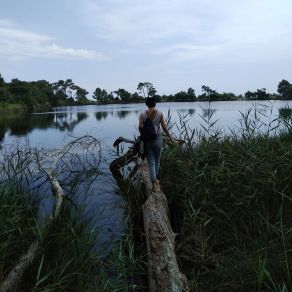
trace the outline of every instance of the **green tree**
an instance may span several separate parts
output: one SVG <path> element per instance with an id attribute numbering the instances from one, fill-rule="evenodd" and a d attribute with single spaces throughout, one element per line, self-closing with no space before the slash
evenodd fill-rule
<path id="1" fill-rule="evenodd" d="M 132 100 L 135 101 L 139 101 L 143 99 L 137 92 L 136 92 L 132 94 Z"/>
<path id="2" fill-rule="evenodd" d="M 73 79 L 66 79 L 65 83 L 64 84 L 64 88 L 66 96 L 66 98 L 68 98 L 72 100 L 74 100 L 74 96 L 76 93 L 77 87 L 79 86 L 76 86 L 72 80 Z"/>
<path id="3" fill-rule="evenodd" d="M 59 80 L 59 81 L 52 84 L 55 95 L 57 92 L 61 92 L 62 91 L 65 95 L 65 81 L 63 80 Z"/>
<path id="4" fill-rule="evenodd" d="M 214 101 L 222 99 L 220 94 L 217 91 L 213 90 L 208 86 L 203 85 L 201 88 L 203 92 L 203 93 L 204 94 L 200 95 L 199 99 L 204 100 L 206 100 L 210 102 L 210 101 Z"/>
<path id="5" fill-rule="evenodd" d="M 245 99 L 250 100 L 265 100 L 269 99 L 269 96 L 271 96 L 267 93 L 265 88 L 261 89 L 257 89 L 257 91 L 255 92 L 247 91 L 245 94 Z"/>
<path id="6" fill-rule="evenodd" d="M 155 94 L 153 97 L 155 98 L 156 102 L 160 102 L 162 99 L 161 95 Z"/>
<path id="7" fill-rule="evenodd" d="M 290 84 L 287 80 L 283 79 L 283 80 L 279 82 L 277 92 L 285 99 L 292 99 L 292 84 Z"/>
<path id="8" fill-rule="evenodd" d="M 127 101 L 131 100 L 132 95 L 130 95 L 132 94 L 124 89 L 118 89 L 118 90 L 114 92 L 117 94 L 118 98 L 122 100 L 123 101 Z"/>
<path id="9" fill-rule="evenodd" d="M 86 94 L 87 96 L 88 92 L 87 90 L 75 85 L 75 88 L 74 88 L 76 91 L 74 97 L 79 101 L 86 101 L 87 99 Z"/>
<path id="10" fill-rule="evenodd" d="M 57 94 L 58 92 L 58 96 L 62 97 L 63 99 L 72 98 L 75 90 L 75 85 L 72 79 L 67 79 L 64 81 L 65 80 L 60 80 L 57 82 L 53 83 L 53 85 L 54 93 Z"/>
<path id="11" fill-rule="evenodd" d="M 174 100 L 177 101 L 183 101 L 181 102 L 185 101 L 189 101 L 189 95 L 186 93 L 188 92 L 182 91 L 179 92 L 174 95 Z"/>
<path id="12" fill-rule="evenodd" d="M 93 98 L 97 100 L 95 101 L 104 101 L 108 99 L 109 99 L 109 97 L 107 91 L 105 89 L 97 88 L 96 88 L 93 94 Z"/>
<path id="13" fill-rule="evenodd" d="M 254 100 L 255 98 L 255 93 L 250 91 L 247 91 L 244 95 L 245 99 L 248 100 Z"/>
<path id="14" fill-rule="evenodd" d="M 256 95 L 256 99 L 259 100 L 265 100 L 269 99 L 269 95 L 266 91 L 266 88 L 261 88 L 263 89 L 257 89 L 256 93 L 255 93 Z"/>
<path id="15" fill-rule="evenodd" d="M 22 97 L 29 95 L 29 88 L 27 82 L 23 81 L 18 80 L 20 79 L 14 78 L 16 79 L 12 79 L 9 85 L 9 90 L 13 96 L 15 100 L 19 100 L 24 98 Z"/>
<path id="16" fill-rule="evenodd" d="M 31 94 L 34 98 L 38 104 L 48 104 L 54 95 L 52 86 L 48 81 L 44 80 L 37 80 L 39 81 L 35 81 L 31 82 Z"/>
<path id="17" fill-rule="evenodd" d="M 143 94 L 144 98 L 153 97 L 156 93 L 157 92 L 152 83 L 148 82 L 140 82 L 137 87 L 137 91 L 138 89 L 140 93 Z"/>
<path id="18" fill-rule="evenodd" d="M 63 80 L 59 80 L 59 81 L 52 84 L 53 87 L 54 97 L 52 101 L 52 103 L 55 107 L 56 106 L 58 105 L 60 101 L 66 100 L 67 96 L 66 92 L 65 81 Z"/>
<path id="19" fill-rule="evenodd" d="M 25 105 L 27 109 L 27 110 L 31 111 L 34 110 L 38 102 L 36 100 L 34 83 L 30 82 L 22 81 L 18 79 L 12 79 L 8 87 L 12 97 L 12 101 L 17 103 L 21 103 Z"/>
<path id="20" fill-rule="evenodd" d="M 201 88 L 203 92 L 205 92 L 208 96 L 216 93 L 216 91 L 211 89 L 209 86 L 207 86 L 203 85 Z"/>
<path id="21" fill-rule="evenodd" d="M 0 73 L 0 87 L 5 85 L 5 83 L 4 79 Z"/>
<path id="22" fill-rule="evenodd" d="M 187 93 L 190 100 L 194 101 L 196 99 L 195 90 L 191 87 L 190 86 L 187 90 Z"/>
<path id="23" fill-rule="evenodd" d="M 115 98 L 113 94 L 113 92 L 110 92 L 108 95 L 108 99 L 110 100 L 114 100 Z"/>
<path id="24" fill-rule="evenodd" d="M 221 94 L 222 100 L 235 100 L 240 99 L 233 93 L 228 93 L 224 92 Z"/>
<path id="25" fill-rule="evenodd" d="M 0 102 L 7 102 L 9 101 L 11 97 L 7 87 L 7 85 L 4 80 L 4 79 L 0 73 Z"/>
<path id="26" fill-rule="evenodd" d="M 165 95 L 165 94 L 161 96 L 161 100 L 164 101 L 173 101 L 174 100 L 174 96 L 172 94 L 168 95 Z"/>

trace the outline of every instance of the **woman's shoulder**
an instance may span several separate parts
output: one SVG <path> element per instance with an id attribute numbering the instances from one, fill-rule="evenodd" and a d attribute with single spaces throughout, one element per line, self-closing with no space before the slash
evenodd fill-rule
<path id="1" fill-rule="evenodd" d="M 157 114 L 159 118 L 163 117 L 163 115 L 162 111 L 161 111 L 157 109 Z"/>
<path id="2" fill-rule="evenodd" d="M 140 119 L 142 116 L 143 118 L 147 116 L 147 113 L 145 109 L 143 112 L 142 110 L 139 114 Z"/>

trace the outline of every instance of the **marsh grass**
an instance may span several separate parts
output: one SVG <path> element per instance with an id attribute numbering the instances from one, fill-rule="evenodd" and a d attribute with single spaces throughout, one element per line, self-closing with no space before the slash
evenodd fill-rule
<path id="1" fill-rule="evenodd" d="M 41 190 L 47 188 L 37 187 L 29 188 L 28 185 L 36 174 L 32 169 L 31 148 L 24 151 L 18 151 L 1 162 L 0 167 L 1 182 L 0 187 L 0 283 L 2 283 L 8 274 L 27 250 L 31 243 L 35 241 L 40 241 L 40 249 L 31 267 L 26 272 L 16 291 L 141 291 L 145 289 L 146 268 L 144 250 L 136 247 L 132 235 L 132 228 L 125 230 L 125 235 L 117 242 L 107 242 L 107 254 L 97 254 L 97 243 L 99 238 L 103 236 L 97 228 L 97 222 L 93 222 L 94 218 L 89 218 L 84 214 L 86 207 L 79 198 L 89 189 L 78 187 L 82 183 L 90 185 L 99 172 L 95 167 L 93 173 L 84 171 L 77 178 L 73 168 L 74 179 L 70 179 L 69 169 L 61 182 L 66 194 L 63 207 L 59 216 L 49 228 L 44 228 L 47 219 L 43 218 L 40 223 L 38 218 L 41 201 L 37 201 L 33 198 L 44 198 Z M 37 178 L 33 182 L 43 185 L 43 181 Z M 32 190 L 37 193 L 32 194 Z"/>
<path id="2" fill-rule="evenodd" d="M 35 237 L 37 232 L 37 227 L 35 223 L 37 212 L 36 202 L 33 201 L 31 197 L 12 186 L 7 186 L 0 188 L 0 204 L 1 208 L 0 217 L 0 283 L 12 268 L 14 264 L 27 249 L 32 241 Z"/>
<path id="3" fill-rule="evenodd" d="M 146 273 L 145 252 L 138 253 L 131 235 L 125 235 L 118 243 L 112 243 L 111 251 L 107 255 L 102 257 L 96 253 L 95 247 L 99 234 L 90 221 L 85 219 L 81 212 L 72 207 L 69 202 L 65 204 L 60 216 L 50 229 L 46 231 L 46 237 L 37 222 L 38 204 L 29 196 L 19 189 L 3 184 L 0 189 L 0 202 L 1 206 L 0 223 L 0 282 L 2 282 L 28 248 L 32 241 L 37 240 L 41 241 L 41 248 L 31 268 L 25 272 L 23 279 L 16 291 L 144 291 L 146 285 L 144 280 Z"/>
<path id="4" fill-rule="evenodd" d="M 215 125 L 205 115 L 204 120 L 208 123 L 203 131 L 195 131 L 188 128 L 183 118 L 180 122 L 181 135 L 187 141 L 183 147 L 169 146 L 163 153 L 161 179 L 164 191 L 167 195 L 170 207 L 172 226 L 178 234 L 177 241 L 177 254 L 181 269 L 186 273 L 192 291 L 291 291 L 292 245 L 292 219 L 291 215 L 292 205 L 292 137 L 288 130 L 283 131 L 281 118 L 262 123 L 260 113 L 250 111 L 242 116 L 241 129 L 229 137 L 221 135 L 219 130 L 212 131 Z M 288 123 L 287 118 L 284 125 Z"/>
<path id="5" fill-rule="evenodd" d="M 127 289 L 121 291 L 147 291 L 147 254 L 146 239 L 144 234 L 143 215 L 142 205 L 146 202 L 146 193 L 142 185 L 133 183 L 130 178 L 129 180 L 125 181 L 125 186 L 123 194 L 126 202 L 126 231 L 125 229 L 126 234 L 118 246 L 118 252 L 114 253 L 112 258 L 114 263 L 112 266 L 117 267 L 121 266 L 124 269 L 119 269 L 120 272 L 125 269 L 124 278 L 126 274 L 130 285 L 124 285 Z M 125 259 L 122 261 L 119 259 Z"/>

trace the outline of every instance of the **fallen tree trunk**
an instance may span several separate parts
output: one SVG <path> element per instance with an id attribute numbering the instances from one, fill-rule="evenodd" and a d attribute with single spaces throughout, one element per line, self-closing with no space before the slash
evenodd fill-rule
<path id="1" fill-rule="evenodd" d="M 162 291 L 166 292 L 183 291 L 189 291 L 186 278 L 184 274 L 180 272 L 176 259 L 175 248 L 175 235 L 171 227 L 168 216 L 169 212 L 167 200 L 162 190 L 155 192 L 151 191 L 151 183 L 149 178 L 147 162 L 140 159 L 139 158 L 137 176 L 145 187 L 147 198 L 146 202 L 143 205 L 143 212 L 144 228 L 146 239 L 148 255 L 148 289 L 152 292 L 158 292 Z M 129 153 L 126 153 L 124 157 L 118 159 L 111 164 L 111 170 L 118 172 L 119 168 L 125 166 L 129 158 Z"/>
<path id="2" fill-rule="evenodd" d="M 189 291 L 186 276 L 180 272 L 176 259 L 175 248 L 175 235 L 171 227 L 169 219 L 169 211 L 166 197 L 162 190 L 157 191 L 155 192 L 151 191 L 151 184 L 148 172 L 148 167 L 145 162 L 140 166 L 141 176 L 146 188 L 147 199 L 143 206 L 144 229 L 147 243 L 148 259 L 148 286 L 149 291 Z"/>
<path id="3" fill-rule="evenodd" d="M 26 270 L 32 263 L 39 249 L 39 241 L 34 241 L 30 246 L 27 252 L 23 255 L 21 257 L 15 267 L 10 272 L 0 286 L 0 292 L 16 291 L 18 285 L 23 275 Z"/>

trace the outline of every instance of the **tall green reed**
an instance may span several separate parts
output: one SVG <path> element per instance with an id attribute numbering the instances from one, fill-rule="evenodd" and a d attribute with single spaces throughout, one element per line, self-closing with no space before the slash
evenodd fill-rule
<path id="1" fill-rule="evenodd" d="M 292 138 L 288 130 L 284 131 L 283 123 L 280 118 L 272 119 L 265 113 L 264 120 L 261 112 L 255 108 L 242 115 L 241 128 L 226 137 L 216 127 L 216 122 L 210 121 L 213 113 L 209 111 L 202 121 L 207 124 L 199 130 L 190 130 L 184 116 L 180 121 L 181 136 L 187 141 L 183 147 L 169 147 L 163 152 L 162 167 L 162 184 L 169 201 L 173 225 L 178 235 L 177 249 L 179 262 L 186 273 L 193 291 L 253 291 L 290 289 L 291 251 L 291 231 L 292 221 L 290 216 L 292 193 L 292 184 L 290 178 L 292 174 Z"/>

